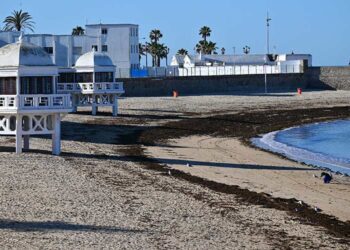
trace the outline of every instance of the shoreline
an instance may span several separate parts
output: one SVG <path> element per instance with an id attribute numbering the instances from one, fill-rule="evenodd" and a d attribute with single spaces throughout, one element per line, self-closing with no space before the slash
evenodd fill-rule
<path id="1" fill-rule="evenodd" d="M 254 136 L 276 130 L 276 128 L 281 129 L 297 125 L 322 121 L 327 121 L 349 117 L 349 107 L 339 107 L 331 108 L 327 107 L 304 110 L 299 109 L 249 112 L 240 112 L 236 114 L 221 115 L 198 118 L 187 118 L 167 123 L 155 129 L 150 128 L 140 133 L 137 137 L 138 144 L 144 144 L 144 148 L 137 149 L 138 161 L 149 169 L 159 171 L 166 174 L 169 168 L 165 165 L 160 163 L 147 154 L 147 146 L 165 145 L 167 140 L 171 139 L 184 137 L 192 135 L 211 135 L 225 137 L 225 136 L 238 138 L 245 145 L 250 145 L 249 139 Z M 324 227 L 331 233 L 341 237 L 350 235 L 350 222 L 340 221 L 331 215 L 315 212 L 314 208 L 305 204 L 301 211 L 296 199 L 292 198 L 287 199 L 275 198 L 268 194 L 264 193 L 259 193 L 235 186 L 215 182 L 192 175 L 180 170 L 174 169 L 172 176 L 209 187 L 216 191 L 238 195 L 243 201 L 251 203 L 286 211 L 292 215 L 297 217 L 300 222 L 305 223 L 305 222 Z M 280 118 L 270 124 L 268 118 L 261 125 L 250 121 L 265 117 L 270 117 L 278 117 Z M 251 117 L 249 119 L 245 118 L 238 122 L 234 117 L 244 117 L 247 115 Z M 218 130 L 217 121 L 220 121 L 222 129 Z M 127 150 L 127 154 L 133 158 L 134 154 Z M 236 126 L 231 125 L 236 122 Z M 250 127 L 254 127 L 253 131 Z M 279 155 L 278 157 L 285 158 Z"/>
<path id="2" fill-rule="evenodd" d="M 350 169 L 342 166 L 335 163 L 330 163 L 323 157 L 329 157 L 322 153 L 313 152 L 313 151 L 301 148 L 277 141 L 275 137 L 277 133 L 287 130 L 300 127 L 305 126 L 322 123 L 326 123 L 336 121 L 343 121 L 349 119 L 336 119 L 338 120 L 333 120 L 321 122 L 316 122 L 308 124 L 304 124 L 299 126 L 295 126 L 280 130 L 271 132 L 251 138 L 251 147 L 271 153 L 297 163 L 312 167 L 316 169 L 330 172 L 335 175 L 345 176 L 349 176 Z M 304 157 L 295 155 L 297 153 L 301 154 L 307 154 Z M 318 157 L 323 158 L 324 161 L 316 159 Z M 296 150 L 295 153 L 291 153 L 290 150 Z M 308 158 L 306 158 L 312 156 L 315 160 Z M 284 148 L 282 149 L 278 148 Z"/>

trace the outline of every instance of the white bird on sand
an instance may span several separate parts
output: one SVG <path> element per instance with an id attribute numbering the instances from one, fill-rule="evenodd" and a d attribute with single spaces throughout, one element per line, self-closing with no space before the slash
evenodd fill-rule
<path id="1" fill-rule="evenodd" d="M 185 165 L 188 167 L 192 167 L 192 165 L 188 163 Z"/>
<path id="2" fill-rule="evenodd" d="M 313 209 L 317 212 L 321 211 L 320 210 L 318 207 L 316 207 Z"/>
<path id="3" fill-rule="evenodd" d="M 303 205 L 303 203 L 300 199 L 300 201 L 298 201 L 298 204 Z"/>
<path id="4" fill-rule="evenodd" d="M 318 178 L 318 176 L 314 174 L 313 175 L 314 178 Z"/>
<path id="5" fill-rule="evenodd" d="M 168 175 L 171 176 L 172 175 L 170 170 L 168 170 Z"/>

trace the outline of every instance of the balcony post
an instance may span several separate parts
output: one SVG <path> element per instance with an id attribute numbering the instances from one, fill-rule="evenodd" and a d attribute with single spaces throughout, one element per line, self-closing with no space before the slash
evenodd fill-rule
<path id="1" fill-rule="evenodd" d="M 60 115 L 61 114 L 57 113 L 53 115 L 53 119 L 54 129 L 52 136 L 52 154 L 55 155 L 59 155 L 61 152 L 61 126 Z"/>
<path id="2" fill-rule="evenodd" d="M 29 150 L 30 146 L 30 141 L 29 143 L 30 139 L 30 136 L 28 135 L 24 135 L 23 137 L 24 143 L 23 147 L 25 150 Z"/>
<path id="3" fill-rule="evenodd" d="M 76 94 L 72 94 L 72 104 L 73 110 L 71 111 L 75 113 L 76 111 L 77 113 L 78 100 L 78 96 Z"/>
<path id="4" fill-rule="evenodd" d="M 113 104 L 112 109 L 113 115 L 115 118 L 118 114 L 118 97 L 117 95 L 113 95 Z"/>
<path id="5" fill-rule="evenodd" d="M 18 154 L 22 153 L 22 117 L 21 115 L 17 115 L 16 120 L 16 154 Z"/>

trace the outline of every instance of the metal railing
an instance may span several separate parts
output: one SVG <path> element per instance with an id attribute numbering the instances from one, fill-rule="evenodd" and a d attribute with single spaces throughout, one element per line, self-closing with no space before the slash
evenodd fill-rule
<path id="1" fill-rule="evenodd" d="M 161 67 L 145 68 L 138 70 L 142 73 L 138 74 L 137 70 L 132 70 L 131 77 L 135 78 L 154 77 L 175 77 L 198 76 L 213 76 L 236 75 L 247 75 L 266 74 L 283 74 L 304 73 L 304 67 L 300 64 L 286 64 L 284 65 L 240 65 L 218 66 L 207 66 L 185 67 L 183 68 L 171 66 L 167 67 Z"/>
<path id="2" fill-rule="evenodd" d="M 116 93 L 114 92 L 122 93 L 124 92 L 123 83 L 121 82 L 108 82 L 104 83 L 58 83 L 57 86 L 57 91 L 62 93 L 63 92 L 68 92 L 93 93 Z"/>
<path id="3" fill-rule="evenodd" d="M 37 110 L 44 109 L 71 109 L 72 107 L 70 98 L 70 94 L 53 94 L 49 95 L 18 95 L 20 96 L 12 95 L 0 95 L 0 110 L 2 109 L 13 110 L 11 109 L 17 110 L 21 109 L 22 110 L 29 110 L 33 109 Z"/>

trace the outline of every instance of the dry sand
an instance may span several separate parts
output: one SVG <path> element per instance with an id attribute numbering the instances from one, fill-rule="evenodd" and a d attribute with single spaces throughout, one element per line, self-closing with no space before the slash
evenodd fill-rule
<path id="1" fill-rule="evenodd" d="M 119 151 L 133 146 L 121 144 L 120 137 L 142 127 L 158 125 L 170 119 L 169 114 L 191 112 L 201 115 L 222 111 L 232 111 L 287 107 L 287 108 L 319 106 L 349 105 L 350 92 L 316 92 L 305 94 L 301 97 L 292 95 L 254 96 L 205 96 L 173 98 L 127 98 L 120 102 L 121 117 L 115 118 L 102 114 L 94 118 L 86 113 L 68 115 L 63 119 L 62 130 L 62 156 L 58 157 L 50 155 L 51 140 L 43 138 L 31 138 L 32 151 L 19 155 L 14 154 L 14 137 L 0 137 L 0 236 L 1 248 L 32 249 L 100 249 L 104 248 L 125 249 L 259 249 L 284 249 L 326 248 L 348 249 L 347 243 L 327 233 L 324 228 L 303 224 L 285 212 L 255 205 L 243 204 L 233 195 L 216 192 L 204 186 L 191 183 L 144 168 L 136 162 L 130 162 Z M 239 175 L 260 189 L 270 189 L 252 175 L 251 171 L 241 169 Z M 292 178 L 300 172 L 294 171 L 290 180 L 274 191 L 279 195 L 285 194 L 295 186 Z M 264 178 L 274 171 L 264 170 Z M 311 195 L 311 191 L 306 188 L 305 197 Z M 279 172 L 274 175 L 286 179 L 288 179 Z M 229 181 L 239 181 L 230 174 Z M 199 138 L 189 138 L 195 142 Z M 221 156 L 230 159 L 229 155 Z M 234 140 L 227 142 L 235 144 Z M 248 162 L 255 160 L 248 158 Z"/>
<path id="2" fill-rule="evenodd" d="M 210 180 L 231 185 L 238 185 L 243 188 L 258 192 L 262 192 L 270 194 L 274 197 L 288 198 L 295 198 L 312 206 L 320 208 L 325 213 L 335 216 L 344 221 L 350 220 L 350 177 L 336 175 L 331 184 L 325 185 L 319 177 L 322 171 L 284 159 L 270 153 L 259 150 L 243 145 L 238 139 L 230 138 L 218 138 L 206 136 L 193 136 L 184 138 L 171 140 L 165 145 L 148 147 L 146 151 L 150 156 L 169 167 L 181 170 L 188 173 Z"/>

